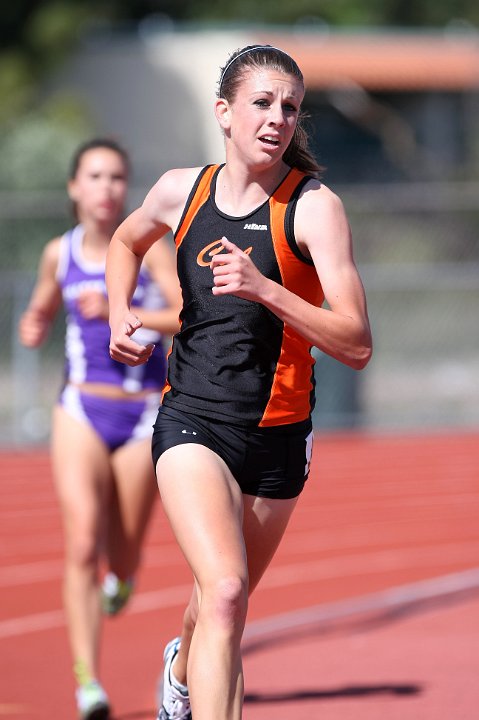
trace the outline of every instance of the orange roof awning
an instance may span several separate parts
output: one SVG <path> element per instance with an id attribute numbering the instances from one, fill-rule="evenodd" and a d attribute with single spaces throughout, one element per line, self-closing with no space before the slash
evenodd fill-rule
<path id="1" fill-rule="evenodd" d="M 328 89 L 355 84 L 374 91 L 421 91 L 430 90 L 457 91 L 470 90 L 479 87 L 479 41 L 477 35 L 417 34 L 337 35 L 308 33 L 300 34 L 267 33 L 258 38 L 258 42 L 272 44 L 284 50 L 297 61 L 302 71 L 308 89 Z"/>

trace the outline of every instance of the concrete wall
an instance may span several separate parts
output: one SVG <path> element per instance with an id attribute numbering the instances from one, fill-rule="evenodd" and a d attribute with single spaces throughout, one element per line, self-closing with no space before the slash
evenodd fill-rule
<path id="1" fill-rule="evenodd" d="M 195 166 L 223 160 L 223 141 L 213 110 L 220 69 L 234 50 L 255 40 L 247 34 L 218 32 L 158 32 L 150 31 L 129 35 L 96 36 L 86 40 L 52 82 L 48 92 L 67 91 L 80 96 L 93 120 L 97 132 L 115 135 L 126 145 L 132 156 L 135 171 L 134 184 L 141 187 L 150 187 L 162 172 L 172 167 Z"/>

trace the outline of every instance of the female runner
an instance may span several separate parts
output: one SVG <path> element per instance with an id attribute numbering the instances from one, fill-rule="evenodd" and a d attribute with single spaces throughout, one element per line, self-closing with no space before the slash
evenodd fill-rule
<path id="1" fill-rule="evenodd" d="M 183 301 L 180 331 L 174 338 L 163 400 L 153 434 L 153 455 L 162 503 L 194 578 L 194 592 L 185 613 L 181 637 L 169 643 L 165 651 L 164 691 L 159 720 L 238 720 L 242 716 L 243 680 L 240 646 L 247 613 L 248 595 L 254 590 L 273 557 L 308 476 L 312 439 L 311 411 L 314 395 L 312 345 L 356 369 L 364 368 L 371 355 L 371 336 L 364 292 L 353 258 L 350 230 L 341 200 L 319 180 L 320 167 L 310 154 L 300 116 L 304 90 L 303 76 L 294 59 L 272 46 L 249 46 L 232 54 L 222 71 L 214 110 L 225 141 L 225 164 L 165 172 L 138 208 L 122 223 L 111 241 L 107 262 L 107 281 L 110 298 L 111 356 L 133 367 L 150 359 L 152 347 L 130 337 L 136 322 L 131 303 L 141 259 L 167 230 L 174 231 Z"/>
<path id="2" fill-rule="evenodd" d="M 115 614 L 123 607 L 132 589 L 132 580 L 139 566 L 142 542 L 157 492 L 150 452 L 151 428 L 157 413 L 166 372 L 166 360 L 161 336 L 177 331 L 180 296 L 173 254 L 165 240 L 158 241 L 147 255 L 141 268 L 133 305 L 145 328 L 135 338 L 156 342 L 148 366 L 130 368 L 111 359 L 109 353 L 108 304 L 104 276 L 107 250 L 113 233 L 124 216 L 129 164 L 125 151 L 114 140 L 94 139 L 81 146 L 73 158 L 68 190 L 78 224 L 62 236 L 51 240 L 44 249 L 37 282 L 28 306 L 20 321 L 20 338 L 25 346 L 35 348 L 44 342 L 62 301 L 67 315 L 65 384 L 53 412 L 51 443 L 53 470 L 63 518 L 65 542 L 64 601 L 77 685 L 76 697 L 80 718 L 100 720 L 109 717 L 110 702 L 99 680 L 99 650 L 101 622 L 100 561 L 104 550 L 109 571 L 104 582 L 102 601 L 104 613 Z"/>

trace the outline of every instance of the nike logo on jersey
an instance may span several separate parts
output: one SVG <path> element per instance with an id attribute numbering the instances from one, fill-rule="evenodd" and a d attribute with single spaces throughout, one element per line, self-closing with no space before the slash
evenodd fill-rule
<path id="1" fill-rule="evenodd" d="M 267 231 L 267 228 L 268 229 L 266 224 L 246 223 L 244 226 L 243 230 L 252 230 Z"/>
<path id="2" fill-rule="evenodd" d="M 185 429 L 184 429 L 181 431 L 183 435 L 184 434 L 197 435 L 196 431 L 189 431 Z"/>

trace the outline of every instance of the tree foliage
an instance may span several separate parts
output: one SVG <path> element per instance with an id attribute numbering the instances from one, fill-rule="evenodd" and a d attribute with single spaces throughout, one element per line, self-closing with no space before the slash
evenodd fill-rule
<path id="1" fill-rule="evenodd" d="M 363 3 L 356 0 L 277 0 L 230 0 L 226 3 L 221 0 L 101 0 L 16 0 L 3 4 L 0 25 L 0 129 L 4 138 L 18 136 L 20 121 L 28 134 L 29 118 L 37 136 L 43 118 L 49 117 L 51 126 L 61 132 L 64 119 L 61 112 L 62 102 L 57 97 L 54 108 L 44 106 L 38 93 L 42 78 L 56 66 L 70 53 L 84 33 L 96 27 L 113 27 L 127 23 L 133 28 L 143 19 L 153 16 L 166 19 L 170 22 L 223 23 L 227 25 L 266 24 L 291 28 L 295 26 L 343 28 L 416 27 L 446 28 L 451 25 L 470 27 L 479 24 L 479 3 L 475 0 L 369 0 Z M 71 99 L 66 99 L 67 108 Z"/>

